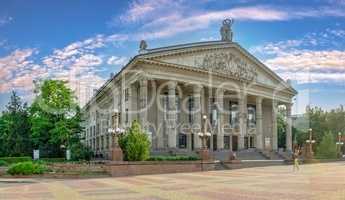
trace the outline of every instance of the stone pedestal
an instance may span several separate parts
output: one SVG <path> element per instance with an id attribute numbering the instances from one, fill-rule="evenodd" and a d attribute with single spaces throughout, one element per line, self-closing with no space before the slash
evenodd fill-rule
<path id="1" fill-rule="evenodd" d="M 313 160 L 314 158 L 314 152 L 313 152 L 311 147 L 310 144 L 308 144 L 305 149 L 304 152 L 304 156 L 305 160 Z"/>
<path id="2" fill-rule="evenodd" d="M 123 161 L 123 153 L 121 149 L 122 148 L 116 147 L 114 148 L 113 148 L 111 152 L 112 156 L 112 158 L 111 156 L 112 161 Z"/>
<path id="3" fill-rule="evenodd" d="M 236 160 L 237 160 L 236 154 L 234 152 L 230 151 L 229 154 L 229 161 Z"/>
<path id="4" fill-rule="evenodd" d="M 210 153 L 209 155 L 209 150 L 207 149 L 200 149 L 199 153 L 201 160 L 205 160 L 203 161 L 207 160 L 211 160 Z"/>

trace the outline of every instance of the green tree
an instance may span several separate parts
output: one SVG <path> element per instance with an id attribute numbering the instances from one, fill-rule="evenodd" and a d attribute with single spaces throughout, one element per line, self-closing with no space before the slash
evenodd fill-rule
<path id="1" fill-rule="evenodd" d="M 0 156 L 12 156 L 31 155 L 31 149 L 32 149 L 30 133 L 30 126 L 27 105 L 21 101 L 21 98 L 13 91 L 9 102 L 6 107 L 5 111 L 3 111 L 0 120 Z"/>
<path id="2" fill-rule="evenodd" d="M 130 128 L 125 135 L 121 136 L 119 142 L 122 149 L 125 155 L 125 160 L 134 161 L 140 161 L 145 160 L 149 158 L 150 150 L 150 142 L 147 135 L 142 130 L 140 125 L 137 121 L 133 121 L 131 126 Z"/>
<path id="3" fill-rule="evenodd" d="M 81 136 L 83 129 L 80 124 L 82 123 L 80 109 L 77 105 L 75 98 L 71 89 L 67 87 L 65 81 L 55 80 L 45 80 L 35 91 L 39 91 L 30 109 L 30 117 L 32 125 L 32 136 L 35 147 L 41 149 L 42 155 L 50 157 L 61 156 L 65 155 L 61 146 L 70 147 L 72 144 L 80 142 Z"/>
<path id="4" fill-rule="evenodd" d="M 328 159 L 333 159 L 337 157 L 337 149 L 335 144 L 335 140 L 332 133 L 331 132 L 327 132 L 323 137 L 320 143 L 317 148 L 316 155 L 317 158 Z"/>

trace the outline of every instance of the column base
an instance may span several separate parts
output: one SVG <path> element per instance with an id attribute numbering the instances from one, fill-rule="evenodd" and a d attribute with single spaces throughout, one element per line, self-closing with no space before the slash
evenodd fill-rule
<path id="1" fill-rule="evenodd" d="M 116 147 L 112 149 L 111 154 L 111 160 L 114 161 L 123 161 L 123 153 L 121 148 L 117 147 Z"/>

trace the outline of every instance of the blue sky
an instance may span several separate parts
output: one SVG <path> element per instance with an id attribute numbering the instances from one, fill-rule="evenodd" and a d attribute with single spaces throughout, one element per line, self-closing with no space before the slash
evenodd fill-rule
<path id="1" fill-rule="evenodd" d="M 184 0 L 170 1 L 166 0 L 96 1 L 67 0 L 55 1 L 30 1 L 2 0 L 0 4 L 0 111 L 8 101 L 10 90 L 16 90 L 27 102 L 32 99 L 33 79 L 56 78 L 68 80 L 72 88 L 76 90 L 79 96 L 83 99 L 106 80 L 111 72 L 116 72 L 132 57 L 136 55 L 140 39 L 146 39 L 150 48 L 189 42 L 194 42 L 219 39 L 219 28 L 223 19 L 229 17 L 234 18 L 234 40 L 247 49 L 285 79 L 291 79 L 295 88 L 299 91 L 294 108 L 294 113 L 301 113 L 307 104 L 330 109 L 344 103 L 345 95 L 345 0 L 305 1 L 262 1 L 246 0 L 234 1 L 210 0 L 190 1 Z"/>

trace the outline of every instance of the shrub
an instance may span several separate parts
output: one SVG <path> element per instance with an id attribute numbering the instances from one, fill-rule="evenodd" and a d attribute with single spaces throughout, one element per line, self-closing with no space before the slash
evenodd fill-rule
<path id="1" fill-rule="evenodd" d="M 28 161 L 26 162 L 22 162 L 11 165 L 7 171 L 7 173 L 11 174 L 12 175 L 27 175 L 38 174 L 42 174 L 47 171 L 48 171 L 48 169 L 44 164 Z"/>
<path id="2" fill-rule="evenodd" d="M 194 156 L 153 156 L 147 159 L 149 161 L 190 161 L 201 160 L 198 157 Z"/>
<path id="3" fill-rule="evenodd" d="M 140 125 L 137 121 L 133 121 L 133 122 L 130 128 L 125 135 L 121 136 L 119 140 L 120 147 L 122 148 L 124 155 L 125 160 L 132 161 L 140 161 L 148 159 L 150 150 L 150 142 L 147 135 L 141 130 L 141 126 Z"/>
<path id="4" fill-rule="evenodd" d="M 8 164 L 6 161 L 2 160 L 0 160 L 0 166 L 7 166 Z"/>
<path id="5" fill-rule="evenodd" d="M 324 135 L 320 143 L 317 148 L 316 153 L 316 157 L 322 159 L 333 159 L 337 158 L 337 149 L 333 135 L 329 132 Z"/>
<path id="6" fill-rule="evenodd" d="M 9 164 L 17 163 L 22 162 L 28 161 L 32 161 L 32 158 L 30 157 L 0 157 L 0 160 L 2 160 Z"/>
<path id="7" fill-rule="evenodd" d="M 49 163 L 66 162 L 64 161 L 66 161 L 65 158 L 41 158 L 40 161 L 43 161 Z"/>
<path id="8" fill-rule="evenodd" d="M 76 161 L 81 161 L 83 160 L 90 161 L 93 155 L 93 153 L 91 149 L 83 144 L 79 142 L 78 143 L 72 144 L 70 148 L 71 152 L 71 160 Z"/>

